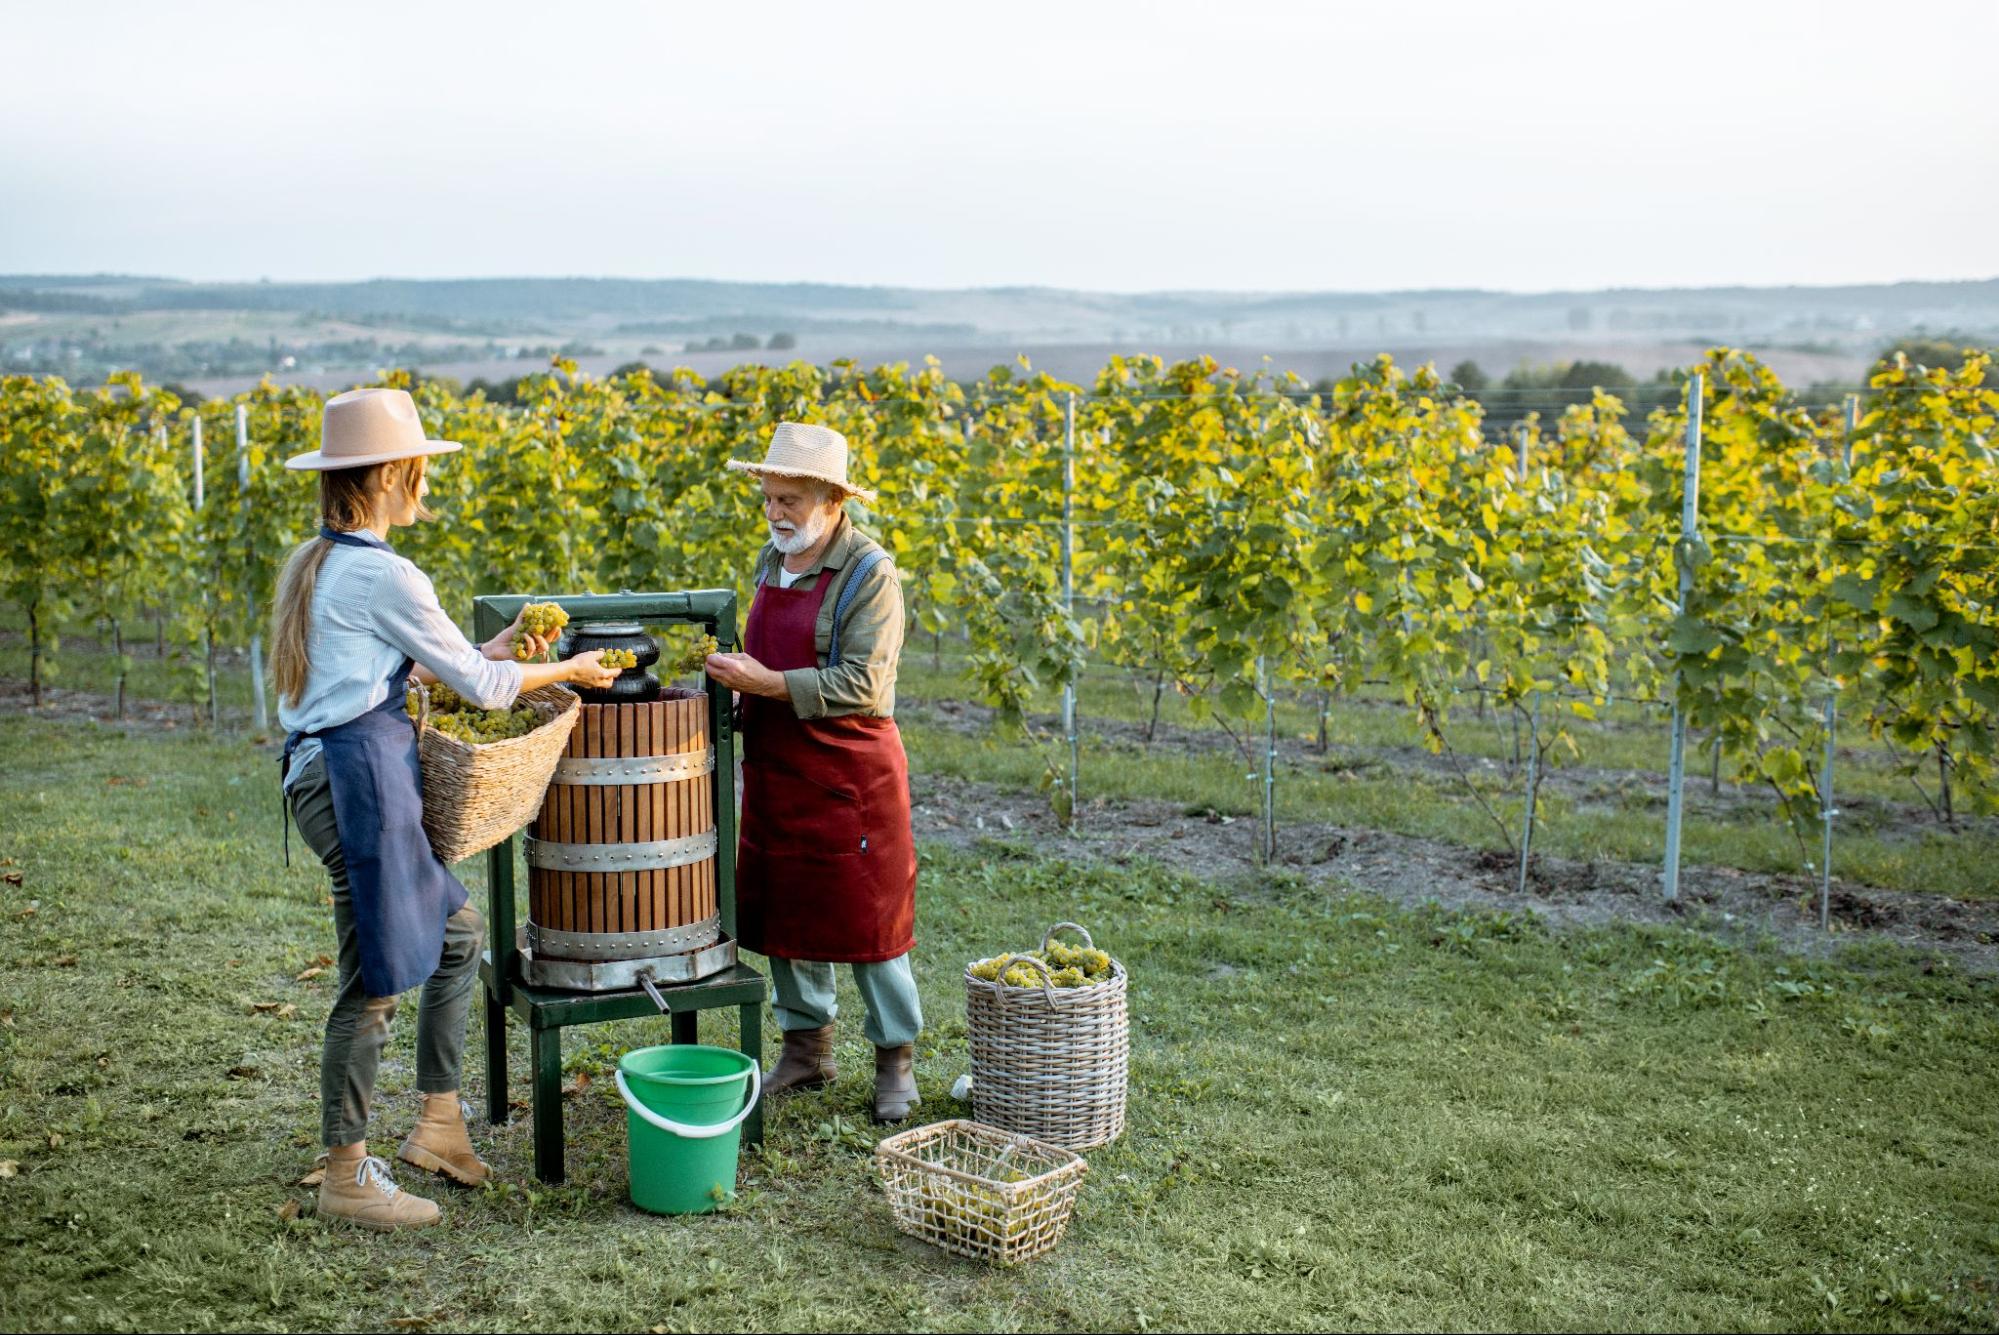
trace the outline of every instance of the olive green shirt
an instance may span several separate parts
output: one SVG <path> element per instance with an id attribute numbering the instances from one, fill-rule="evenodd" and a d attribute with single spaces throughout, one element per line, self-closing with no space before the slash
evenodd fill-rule
<path id="1" fill-rule="evenodd" d="M 898 661 L 904 634 L 904 614 L 898 574 L 891 557 L 878 561 L 869 572 L 847 610 L 840 629 L 841 664 L 826 668 L 835 611 L 847 577 L 863 554 L 880 545 L 858 531 L 843 512 L 828 544 L 814 564 L 789 587 L 810 592 L 822 578 L 831 580 L 817 618 L 814 639 L 819 667 L 790 669 L 783 674 L 794 711 L 801 720 L 859 714 L 887 718 L 893 716 Z M 768 582 L 778 588 L 781 555 L 767 542 L 757 555 L 752 583 Z"/>

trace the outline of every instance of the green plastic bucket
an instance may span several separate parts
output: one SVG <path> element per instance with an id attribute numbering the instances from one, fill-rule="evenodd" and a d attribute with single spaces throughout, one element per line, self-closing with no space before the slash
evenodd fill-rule
<path id="1" fill-rule="evenodd" d="M 712 1210 L 735 1193 L 741 1124 L 755 1106 L 761 1092 L 761 1074 L 755 1059 L 733 1049 L 687 1044 L 639 1048 L 622 1056 L 615 1079 L 628 1111 L 628 1187 L 635 1206 L 659 1214 L 688 1214 Z"/>

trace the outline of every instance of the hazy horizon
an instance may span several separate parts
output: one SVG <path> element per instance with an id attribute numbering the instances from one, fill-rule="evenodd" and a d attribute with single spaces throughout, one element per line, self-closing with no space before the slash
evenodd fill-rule
<path id="1" fill-rule="evenodd" d="M 1858 282 L 1615 285 L 1587 288 L 1512 288 L 1489 285 L 1377 288 L 1210 288 L 1194 287 L 1123 289 L 1032 283 L 976 285 L 940 285 L 905 283 L 850 283 L 788 278 L 720 279 L 688 274 L 641 275 L 618 273 L 465 273 L 428 275 L 385 273 L 338 279 L 306 279 L 281 274 L 259 275 L 254 278 L 219 278 L 109 270 L 89 271 L 0 271 L 0 280 L 90 280 L 214 286 L 344 286 L 377 283 L 495 283 L 528 282 L 678 283 L 752 287 L 824 287 L 952 293 L 1046 292 L 1127 297 L 1140 296 L 1312 297 L 1317 296 L 1425 296 L 1467 294 L 1521 297 L 1548 297 L 1722 291 L 1770 291 L 1921 286 L 1999 282 L 1999 266 L 1988 272 L 1944 277 L 1914 277 Z"/>

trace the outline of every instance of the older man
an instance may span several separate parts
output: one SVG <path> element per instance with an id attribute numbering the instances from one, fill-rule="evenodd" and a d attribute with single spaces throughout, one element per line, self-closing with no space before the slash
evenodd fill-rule
<path id="1" fill-rule="evenodd" d="M 756 594 L 745 626 L 744 653 L 711 655 L 708 675 L 742 694 L 743 803 L 737 877 L 740 943 L 769 957 L 784 1052 L 763 1085 L 766 1093 L 823 1085 L 838 1074 L 833 1059 L 836 963 L 849 963 L 867 1011 L 864 1032 L 877 1050 L 873 1113 L 878 1122 L 900 1122 L 919 1101 L 912 1072 L 913 1046 L 923 1021 L 911 968 L 916 862 L 911 828 L 906 757 L 892 715 L 904 616 L 897 573 L 881 546 L 857 531 L 843 509 L 848 497 L 875 498 L 848 481 L 846 440 L 825 426 L 780 423 L 762 463 L 732 462 L 727 467 L 760 477 L 769 537 L 755 565 Z"/>

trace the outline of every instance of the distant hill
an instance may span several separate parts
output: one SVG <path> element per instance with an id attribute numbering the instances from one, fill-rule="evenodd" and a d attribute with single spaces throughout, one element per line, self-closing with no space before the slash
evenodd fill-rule
<path id="1" fill-rule="evenodd" d="M 1643 362 L 1713 342 L 1797 354 L 1856 369 L 1886 341 L 1910 333 L 1945 334 L 1987 344 L 1999 341 L 1999 279 L 1818 287 L 1639 289 L 1527 293 L 1463 290 L 1379 292 L 1161 292 L 1126 294 L 1031 287 L 950 290 L 822 284 L 585 278 L 380 279 L 353 283 L 200 283 L 136 275 L 0 275 L 0 367 L 90 376 L 114 366 L 133 366 L 152 375 L 208 378 L 294 372 L 332 377 L 390 364 L 509 367 L 560 350 L 587 357 L 676 361 L 687 346 L 720 337 L 789 335 L 789 354 L 819 360 L 952 353 L 956 362 L 1005 361 L 1019 350 L 1203 348 L 1240 362 L 1267 354 L 1280 364 L 1400 349 L 1532 360 L 1541 353 Z"/>

